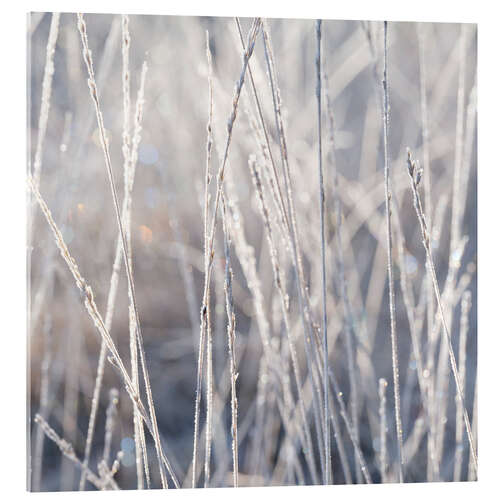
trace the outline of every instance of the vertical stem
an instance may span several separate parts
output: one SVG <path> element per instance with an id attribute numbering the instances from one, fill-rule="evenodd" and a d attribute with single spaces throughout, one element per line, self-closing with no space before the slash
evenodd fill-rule
<path id="1" fill-rule="evenodd" d="M 136 324 L 136 331 L 143 376 L 145 384 L 153 436 L 160 469 L 160 475 L 163 488 L 169 488 L 165 474 L 165 466 L 168 471 L 176 487 L 179 487 L 179 483 L 167 457 L 165 456 L 161 443 L 147 367 L 145 357 L 142 334 L 132 273 L 129 263 L 129 259 L 125 235 L 118 200 L 107 138 L 95 78 L 91 53 L 89 48 L 85 22 L 82 14 L 78 13 L 78 27 L 81 37 L 84 60 L 86 64 L 89 78 L 88 83 L 91 97 L 94 104 L 102 149 L 104 154 L 105 164 L 109 180 L 116 217 L 119 230 L 120 238 L 129 288 L 130 303 L 133 308 Z"/>
<path id="2" fill-rule="evenodd" d="M 238 105 L 249 61 L 253 53 L 255 45 L 256 37 L 261 27 L 261 18 L 255 18 L 248 36 L 247 48 L 243 56 L 242 69 L 234 91 L 231 113 L 227 123 L 227 135 L 223 158 L 217 174 L 217 178 L 216 195 L 209 234 L 208 245 L 208 264 L 205 275 L 203 298 L 200 315 L 200 337 L 198 357 L 195 399 L 195 410 L 194 421 L 192 471 L 192 487 L 196 487 L 196 477 L 198 446 L 198 437 L 201 391 L 203 363 L 204 361 L 204 348 L 206 333 L 207 316 L 209 292 L 211 273 L 213 268 L 214 256 L 214 247 L 217 218 L 222 191 L 225 170 L 226 166 L 232 137 L 233 129 L 237 117 Z"/>
<path id="3" fill-rule="evenodd" d="M 469 326 L 469 321 L 468 317 L 471 307 L 471 292 L 467 289 L 462 296 L 461 307 L 460 332 L 459 345 L 459 376 L 462 386 L 465 387 L 466 377 L 466 351 L 467 337 Z M 455 459 L 453 480 L 456 482 L 460 481 L 462 468 L 463 452 L 463 421 L 459 409 L 459 405 L 457 405 L 456 418 L 456 440 Z"/>
<path id="4" fill-rule="evenodd" d="M 233 466 L 233 487 L 238 487 L 239 480 L 238 461 L 238 407 L 236 389 L 236 382 L 238 375 L 236 370 L 235 351 L 235 319 L 232 288 L 232 284 L 233 274 L 230 259 L 230 243 L 229 234 L 226 222 L 226 210 L 224 197 L 222 197 L 222 207 L 224 235 L 225 271 L 225 284 L 226 306 L 228 321 L 227 329 L 230 366 L 231 392 L 231 430 L 232 444 Z"/>
<path id="5" fill-rule="evenodd" d="M 427 173 L 424 179 L 424 187 L 425 205 L 428 215 L 429 230 L 432 231 L 431 212 L 431 179 L 429 145 L 428 109 L 427 102 L 427 76 L 425 54 L 425 46 L 426 36 L 423 23 L 419 23 L 417 27 L 419 66 L 421 119 L 423 158 L 423 167 Z M 421 390 L 427 391 L 427 397 L 429 404 L 429 430 L 427 458 L 427 481 L 437 480 L 439 475 L 439 468 L 435 450 L 435 436 L 436 432 L 434 415 L 435 411 L 434 402 L 434 391 L 432 386 L 434 383 L 434 372 L 432 360 L 428 359 L 427 365 L 430 375 L 430 380 L 427 381 L 427 387 L 421 387 Z M 435 312 L 431 273 L 428 267 L 426 271 L 427 303 L 427 321 L 428 341 L 432 342 L 430 336 L 433 326 Z"/>
<path id="6" fill-rule="evenodd" d="M 422 171 L 419 167 L 413 160 L 409 149 L 408 154 L 407 165 L 410 178 L 411 187 L 413 194 L 414 206 L 421 230 L 422 240 L 426 252 L 427 262 L 432 274 L 433 285 L 444 335 L 450 363 L 455 381 L 457 394 L 468 437 L 474 471 L 477 476 L 477 455 L 474 444 L 470 422 L 467 410 L 465 404 L 465 400 L 462 385 L 460 380 L 450 334 L 445 315 L 442 302 L 430 245 L 430 239 L 418 189 L 418 185 L 422 175 Z"/>
<path id="7" fill-rule="evenodd" d="M 206 51 L 208 71 L 208 99 L 209 103 L 208 112 L 207 134 L 206 155 L 204 221 L 204 252 L 205 274 L 208 274 L 209 252 L 209 230 L 208 226 L 209 204 L 209 187 L 211 178 L 210 169 L 211 155 L 213 139 L 212 134 L 213 98 L 212 71 L 212 61 L 209 42 L 209 34 L 207 30 L 206 35 Z M 207 399 L 206 422 L 205 467 L 204 487 L 208 487 L 210 482 L 210 469 L 212 429 L 213 391 L 212 342 L 211 320 L 210 307 L 210 288 L 208 288 L 206 316 L 207 364 L 207 378 L 206 385 Z"/>
<path id="8" fill-rule="evenodd" d="M 326 295 L 326 263 L 325 240 L 325 224 L 324 220 L 325 198 L 322 159 L 322 125 L 321 102 L 321 31 L 322 21 L 317 19 L 316 24 L 317 52 L 316 57 L 317 82 L 316 80 L 316 93 L 318 112 L 318 148 L 319 198 L 320 220 L 321 255 L 322 261 L 322 302 L 323 312 L 322 316 L 323 322 L 323 366 L 324 418 L 323 428 L 324 436 L 324 451 L 325 455 L 323 479 L 325 484 L 329 484 L 331 480 L 330 476 L 331 472 L 330 437 L 328 390 L 328 347 L 327 324 Z"/>
<path id="9" fill-rule="evenodd" d="M 384 21 L 384 54 L 383 85 L 383 96 L 384 114 L 383 118 L 384 132 L 384 160 L 386 216 L 388 259 L 389 298 L 392 359 L 396 425 L 398 458 L 398 470 L 399 482 L 403 482 L 403 467 L 404 463 L 403 452 L 403 436 L 400 409 L 399 366 L 396 328 L 395 309 L 394 281 L 393 274 L 392 239 L 391 214 L 391 202 L 390 179 L 388 151 L 388 130 L 389 114 L 388 91 L 387 68 L 387 21 Z"/>

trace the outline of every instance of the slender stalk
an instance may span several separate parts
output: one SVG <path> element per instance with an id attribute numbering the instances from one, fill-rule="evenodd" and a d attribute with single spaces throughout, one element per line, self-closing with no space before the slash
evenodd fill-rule
<path id="1" fill-rule="evenodd" d="M 273 52 L 268 30 L 264 22 L 262 34 L 264 42 L 265 55 L 273 101 L 273 105 L 276 125 L 279 137 L 281 158 L 287 205 L 288 215 L 290 222 L 290 231 L 289 240 L 292 251 L 293 269 L 295 274 L 301 320 L 304 333 L 304 344 L 308 368 L 308 372 L 313 390 L 313 409 L 318 445 L 322 465 L 324 468 L 324 442 L 321 436 L 322 428 L 322 421 L 320 414 L 321 389 L 316 382 L 314 361 L 312 349 L 314 348 L 313 339 L 313 328 L 311 324 L 311 312 L 305 296 L 304 273 L 298 241 L 297 223 L 292 192 L 291 178 L 281 105 L 281 99 L 279 91 Z"/>
<path id="2" fill-rule="evenodd" d="M 257 272 L 257 265 L 254 248 L 247 242 L 244 229 L 243 216 L 239 208 L 237 192 L 232 177 L 232 171 L 228 171 L 225 196 L 228 201 L 227 205 L 229 214 L 227 220 L 230 233 L 234 242 L 234 249 L 239 260 L 253 300 L 257 325 L 263 348 L 263 354 L 270 369 L 270 374 L 276 382 L 268 385 L 277 391 L 281 391 L 280 396 L 284 400 L 277 403 L 281 419 L 287 434 L 287 442 L 296 440 L 298 430 L 298 439 L 306 453 L 306 457 L 313 476 L 316 481 L 314 460 L 311 453 L 305 450 L 310 450 L 310 438 L 305 437 L 302 427 L 292 425 L 290 421 L 294 406 L 289 377 L 286 368 L 287 364 L 271 344 L 270 327 L 265 310 L 265 302 L 261 280 Z M 280 289 L 280 296 L 285 330 L 290 340 L 290 328 L 284 295 Z M 253 154 L 249 162 L 250 169 L 253 177 L 253 168 L 250 164 L 255 162 Z M 293 365 L 298 374 L 298 362 L 295 355 Z M 272 258 L 273 273 L 276 273 L 276 259 Z M 266 225 L 266 236 L 270 227 L 268 221 Z M 308 432 L 307 421 L 304 419 L 304 426 Z M 301 390 L 298 390 L 298 398 L 302 398 Z M 295 455 L 294 463 L 301 462 Z M 300 381 L 299 374 L 295 381 Z M 233 220 L 238 222 L 233 224 Z M 289 464 L 293 460 L 288 460 Z"/>
<path id="3" fill-rule="evenodd" d="M 233 274 L 231 266 L 230 255 L 230 247 L 231 243 L 229 237 L 226 220 L 226 211 L 224 198 L 222 198 L 223 225 L 224 231 L 225 274 L 225 285 L 226 307 L 228 322 L 227 329 L 230 366 L 231 392 L 231 429 L 233 462 L 233 487 L 238 487 L 239 480 L 238 463 L 238 408 L 236 388 L 236 382 L 238 375 L 235 360 L 235 319 L 232 288 Z"/>
<path id="4" fill-rule="evenodd" d="M 326 303 L 327 299 L 326 284 L 326 266 L 325 233 L 325 196 L 322 161 L 322 124 L 321 99 L 321 20 L 316 20 L 316 37 L 317 43 L 316 66 L 317 73 L 316 86 L 316 93 L 318 113 L 318 152 L 319 194 L 320 216 L 320 228 L 321 250 L 322 299 L 323 315 L 322 313 L 323 327 L 323 366 L 324 420 L 323 428 L 324 436 L 324 450 L 325 454 L 323 479 L 325 484 L 330 484 L 331 480 L 330 426 L 329 424 L 328 379 L 328 346 L 327 323 L 327 308 Z"/>
<path id="5" fill-rule="evenodd" d="M 211 178 L 210 168 L 213 139 L 212 135 L 213 103 L 212 62 L 209 40 L 209 34 L 207 30 L 206 35 L 206 52 L 208 72 L 208 114 L 207 133 L 206 156 L 205 182 L 204 205 L 204 254 L 205 274 L 208 274 L 209 253 L 209 229 L 208 225 L 209 219 L 209 189 Z M 212 429 L 213 393 L 212 341 L 210 297 L 210 288 L 208 288 L 206 318 L 207 360 L 207 373 L 206 390 L 207 394 L 205 453 L 205 467 L 204 488 L 210 486 L 210 469 Z"/>
<path id="6" fill-rule="evenodd" d="M 330 132 L 329 136 L 331 151 L 333 178 L 333 195 L 336 227 L 335 230 L 335 241 L 337 252 L 337 270 L 343 309 L 346 320 L 345 337 L 348 370 L 350 393 L 349 404 L 353 430 L 357 440 L 359 440 L 358 395 L 358 386 L 357 382 L 354 347 L 355 335 L 355 322 L 348 290 L 345 272 L 345 263 L 342 239 L 343 225 L 343 217 L 339 186 L 339 175 L 336 156 L 335 127 L 333 107 L 328 90 L 328 79 L 326 71 L 324 71 L 325 89 Z M 361 471 L 359 465 L 359 461 L 356 460 L 356 475 L 358 482 L 362 481 Z"/>
<path id="7" fill-rule="evenodd" d="M 430 477 L 438 477 L 438 471 L 436 457 L 434 435 L 435 429 L 432 421 L 434 412 L 430 403 L 429 394 L 433 392 L 429 388 L 429 377 L 425 377 L 424 372 L 424 364 L 420 344 L 419 332 L 421 332 L 421 328 L 417 327 L 415 302 L 412 286 L 407 274 L 405 258 L 406 253 L 405 249 L 406 245 L 400 217 L 399 209 L 396 197 L 394 197 L 395 215 L 395 230 L 397 235 L 396 242 L 400 273 L 400 285 L 408 319 L 411 343 L 416 367 L 417 380 L 423 407 L 427 417 L 427 423 L 429 428 L 428 451 L 428 468 L 427 472 Z M 423 307 L 428 306 L 429 299 L 428 296 Z M 426 288 L 422 293 L 429 293 Z"/>
<path id="8" fill-rule="evenodd" d="M 428 215 L 429 230 L 432 231 L 431 178 L 429 140 L 428 109 L 427 102 L 427 69 L 425 56 L 426 40 L 425 28 L 423 23 L 418 23 L 417 29 L 419 65 L 420 98 L 423 158 L 423 167 L 428 174 L 424 177 L 424 187 L 425 205 Z M 435 450 L 435 439 L 434 402 L 434 392 L 430 386 L 433 382 L 434 374 L 435 370 L 429 370 L 431 379 L 427 393 L 427 398 L 430 402 L 429 409 L 430 414 L 429 418 L 430 434 L 427 446 L 428 446 L 427 475 L 428 481 L 436 480 L 439 475 L 439 468 Z M 432 279 L 430 271 L 426 269 L 426 283 L 428 300 L 427 303 L 427 328 L 430 335 L 435 315 L 435 312 Z M 425 389 L 421 386 L 421 390 Z"/>
<path id="9" fill-rule="evenodd" d="M 466 350 L 467 338 L 469 327 L 469 314 L 471 307 L 471 292 L 467 289 L 462 296 L 461 307 L 460 332 L 459 343 L 459 375 L 462 386 L 464 387 L 466 382 Z M 456 442 L 455 453 L 454 474 L 453 479 L 455 482 L 460 481 L 462 468 L 463 452 L 464 445 L 463 441 L 463 419 L 458 410 L 456 413 Z"/>
<path id="10" fill-rule="evenodd" d="M 398 448 L 398 472 L 399 482 L 403 482 L 403 469 L 404 465 L 403 448 L 403 435 L 400 410 L 399 366 L 395 311 L 395 302 L 393 268 L 392 241 L 391 208 L 390 173 L 389 169 L 388 146 L 389 105 L 388 100 L 387 61 L 387 21 L 384 21 L 384 61 L 383 78 L 382 82 L 383 86 L 383 96 L 384 112 L 383 116 L 384 134 L 384 164 L 386 218 L 388 261 L 389 298 L 392 357 L 396 428 Z"/>
<path id="11" fill-rule="evenodd" d="M 279 292 L 281 309 L 288 340 L 293 369 L 298 395 L 298 399 L 299 407 L 305 430 L 306 457 L 309 461 L 309 465 L 313 479 L 316 479 L 315 475 L 314 460 L 312 452 L 312 441 L 307 423 L 307 414 L 305 405 L 296 346 L 291 330 L 287 304 L 287 295 L 283 285 L 278 257 L 278 251 L 273 236 L 268 208 L 264 197 L 261 178 L 255 159 L 252 155 L 249 159 L 249 165 L 259 202 L 259 207 L 261 215 L 263 219 L 273 270 L 274 282 Z"/>
<path id="12" fill-rule="evenodd" d="M 477 442 L 477 422 L 478 418 L 477 411 L 478 398 L 477 391 L 477 376 L 476 381 L 474 389 L 474 398 L 473 415 L 472 428 L 476 442 Z M 469 458 L 467 476 L 467 481 L 472 481 L 475 477 L 477 480 L 477 472 L 473 464 L 473 457 L 471 453 L 469 453 Z"/>
<path id="13" fill-rule="evenodd" d="M 414 202 L 414 206 L 421 231 L 423 244 L 426 252 L 427 261 L 432 274 L 434 290 L 435 294 L 449 356 L 450 363 L 455 381 L 458 399 L 465 425 L 470 448 L 470 452 L 472 456 L 472 464 L 477 475 L 477 456 L 473 440 L 472 432 L 469 418 L 465 403 L 464 395 L 458 371 L 450 334 L 446 320 L 436 275 L 435 267 L 431 251 L 429 235 L 419 193 L 418 186 L 422 175 L 422 171 L 418 165 L 413 160 L 410 150 L 408 150 L 408 154 L 407 165 Z"/>
<path id="14" fill-rule="evenodd" d="M 130 117 L 131 113 L 130 94 L 130 43 L 129 20 L 128 15 L 122 15 L 122 79 L 123 101 L 123 118 L 122 149 L 124 160 L 125 211 L 122 210 L 127 241 L 129 264 L 132 268 L 132 253 L 130 228 L 131 224 L 131 209 L 133 180 L 135 172 L 130 171 L 135 168 L 135 161 L 132 166 L 132 159 L 133 151 L 130 134 Z M 143 489 L 143 469 L 141 451 L 144 458 L 144 464 L 148 488 L 150 483 L 143 426 L 136 408 L 133 408 L 133 415 L 137 484 L 137 489 Z M 136 324 L 133 314 L 129 314 L 129 340 L 131 356 L 132 381 L 135 385 L 136 391 L 139 392 L 139 377 L 136 336 L 135 332 Z M 144 88 L 145 66 L 144 65 L 137 105 L 142 105 Z M 140 122 L 134 133 L 134 146 L 140 130 Z"/>
<path id="15" fill-rule="evenodd" d="M 239 100 L 244 82 L 248 64 L 254 50 L 256 38 L 261 26 L 261 22 L 260 18 L 255 18 L 249 33 L 247 45 L 247 49 L 243 56 L 242 68 L 239 79 L 236 84 L 232 105 L 232 110 L 227 125 L 227 136 L 223 158 L 217 174 L 217 180 L 216 195 L 212 217 L 208 249 L 208 266 L 205 274 L 205 278 L 203 298 L 200 314 L 200 337 L 198 357 L 197 376 L 195 399 L 194 431 L 193 440 L 193 447 L 192 488 L 196 487 L 196 479 L 198 444 L 199 422 L 202 379 L 204 356 L 204 348 L 205 342 L 210 281 L 214 258 L 214 247 L 217 218 L 222 190 L 225 169 L 228 157 L 232 136 L 233 128 L 236 120 Z"/>
<path id="16" fill-rule="evenodd" d="M 465 107 L 465 94 L 467 59 L 467 49 L 469 34 L 467 24 L 461 24 L 458 40 L 459 53 L 458 62 L 458 71 L 455 138 L 454 156 L 453 183 L 451 205 L 450 245 L 449 260 L 449 268 L 452 272 L 448 272 L 446 289 L 448 289 L 448 293 L 443 293 L 444 309 L 446 313 L 445 319 L 451 330 L 453 326 L 453 319 L 452 308 L 448 307 L 455 286 L 458 269 L 455 262 L 456 252 L 460 245 L 462 237 L 462 230 L 460 217 L 461 207 L 466 202 L 461 195 L 461 190 L 464 161 L 464 129 Z M 449 366 L 447 362 L 447 346 L 442 342 L 440 349 L 436 384 L 438 393 L 447 394 L 449 387 Z M 448 401 L 445 397 L 439 407 L 439 411 L 436 416 L 437 430 L 437 460 L 442 459 L 445 429 L 444 421 L 447 413 Z M 439 319 L 435 322 L 439 325 Z"/>
<path id="17" fill-rule="evenodd" d="M 135 168 L 137 161 L 139 143 L 141 139 L 144 99 L 145 78 L 147 66 L 143 65 L 141 76 L 141 83 L 137 94 L 132 145 L 128 158 L 125 162 L 124 169 L 125 184 L 126 188 L 121 211 L 126 221 L 130 218 L 126 214 L 130 209 L 130 202 L 135 176 Z M 84 462 L 86 466 L 89 460 L 95 428 L 96 418 L 102 383 L 107 350 L 106 343 L 102 340 L 99 354 L 96 377 L 93 394 L 85 447 Z M 107 331 L 111 330 L 122 262 L 122 248 L 118 235 L 114 260 L 108 293 L 105 317 L 104 321 Z M 85 480 L 83 471 L 79 487 L 80 491 L 84 489 Z M 143 456 L 146 452 L 145 447 L 141 445 L 136 450 L 142 449 Z M 138 476 L 138 485 L 141 484 L 142 471 Z M 149 475 L 146 471 L 146 478 L 149 485 Z M 144 460 L 144 467 L 147 468 L 147 460 Z M 138 452 L 139 459 L 136 455 L 136 460 L 141 460 Z M 132 379 L 136 378 L 133 373 Z M 136 392 L 140 393 L 137 387 Z"/>
<path id="18" fill-rule="evenodd" d="M 278 174 L 274 158 L 270 144 L 269 136 L 265 122 L 261 105 L 250 64 L 248 65 L 248 72 L 255 103 L 257 109 L 262 132 L 265 142 L 265 157 L 269 159 L 274 177 L 274 184 L 276 187 L 278 204 L 277 204 L 281 217 L 285 226 L 289 231 L 289 223 L 286 211 L 285 204 L 280 186 Z M 245 52 L 246 48 L 243 36 L 240 22 L 238 17 L 235 18 L 240 41 L 241 42 L 243 51 Z"/>
<path id="19" fill-rule="evenodd" d="M 149 490 L 151 486 L 150 472 L 149 469 L 147 449 L 142 420 L 138 419 L 139 415 L 135 407 L 134 410 L 133 418 L 134 426 L 134 433 L 135 453 L 136 469 L 138 489 L 143 489 L 144 485 L 144 475 L 146 480 L 146 486 Z M 129 331 L 132 332 L 129 336 L 129 345 L 131 357 L 132 381 L 137 392 L 139 392 L 139 383 L 138 358 L 136 333 L 136 324 L 135 317 L 133 313 L 133 309 L 129 304 Z"/>
<path id="20" fill-rule="evenodd" d="M 78 265 L 71 255 L 60 231 L 54 220 L 50 211 L 39 191 L 34 185 L 31 174 L 28 177 L 28 186 L 38 203 L 53 234 L 55 242 L 74 279 L 83 303 L 99 334 L 104 341 L 110 354 L 107 358 L 110 363 L 115 369 L 122 381 L 133 404 L 138 408 L 141 418 L 146 425 L 151 435 L 154 437 L 154 428 L 150 418 L 147 413 L 140 397 L 132 383 L 130 376 L 125 367 L 122 359 L 99 311 L 95 302 L 93 291 L 79 271 Z M 161 449 L 161 455 L 162 463 L 166 466 L 170 463 Z M 84 469 L 88 468 L 84 465 Z"/>
<path id="21" fill-rule="evenodd" d="M 87 68 L 89 77 L 88 81 L 90 94 L 94 104 L 98 126 L 100 139 L 111 189 L 114 207 L 119 230 L 129 288 L 130 301 L 133 307 L 137 326 L 136 331 L 140 357 L 152 427 L 156 451 L 159 463 L 161 481 L 163 488 L 169 488 L 164 469 L 165 465 L 175 485 L 179 487 L 177 479 L 168 459 L 163 453 L 148 374 L 145 358 L 142 334 L 138 311 L 135 291 L 130 264 L 124 229 L 120 212 L 109 150 L 108 141 L 106 135 L 95 78 L 91 53 L 88 44 L 85 21 L 82 14 L 78 14 L 78 27 L 81 37 L 84 58 Z"/>

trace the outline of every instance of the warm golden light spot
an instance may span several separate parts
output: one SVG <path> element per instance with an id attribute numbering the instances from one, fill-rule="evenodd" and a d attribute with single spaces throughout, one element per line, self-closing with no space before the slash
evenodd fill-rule
<path id="1" fill-rule="evenodd" d="M 85 205 L 82 203 L 78 203 L 77 205 L 77 209 L 79 214 L 83 214 L 85 210 Z"/>
<path id="2" fill-rule="evenodd" d="M 151 229 L 145 225 L 140 225 L 139 228 L 140 233 L 141 241 L 146 244 L 151 244 L 153 235 Z"/>

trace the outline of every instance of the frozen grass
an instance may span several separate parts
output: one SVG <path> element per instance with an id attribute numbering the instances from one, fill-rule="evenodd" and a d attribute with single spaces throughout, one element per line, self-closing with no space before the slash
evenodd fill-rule
<path id="1" fill-rule="evenodd" d="M 476 479 L 477 469 L 475 225 L 476 115 L 475 30 L 472 26 L 341 21 L 192 18 L 56 14 L 34 18 L 31 28 L 33 91 L 30 101 L 33 164 L 27 177 L 30 193 L 31 295 L 30 338 L 33 423 L 31 490 L 248 486 Z M 423 161 L 422 170 L 406 151 L 408 144 Z"/>

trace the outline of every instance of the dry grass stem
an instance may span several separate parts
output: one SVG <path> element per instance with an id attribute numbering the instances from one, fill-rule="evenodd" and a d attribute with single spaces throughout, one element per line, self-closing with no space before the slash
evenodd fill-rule
<path id="1" fill-rule="evenodd" d="M 389 108 L 387 70 L 387 21 L 384 21 L 384 61 L 383 80 L 382 80 L 384 96 L 383 102 L 384 146 L 384 177 L 386 213 L 387 249 L 389 292 L 390 324 L 390 331 L 392 351 L 393 381 L 396 429 L 398 448 L 398 476 L 399 482 L 404 482 L 403 473 L 404 462 L 403 449 L 403 434 L 400 409 L 399 366 L 395 311 L 395 294 L 394 289 L 393 266 L 392 244 L 391 203 L 390 178 L 388 144 Z"/>
<path id="2" fill-rule="evenodd" d="M 469 327 L 469 315 L 471 307 L 471 292 L 467 289 L 462 296 L 461 307 L 460 332 L 459 341 L 459 376 L 462 387 L 465 387 L 466 379 L 466 352 L 467 338 Z M 455 455 L 454 472 L 453 477 L 454 481 L 460 481 L 461 477 L 464 444 L 463 435 L 463 420 L 458 410 L 456 413 L 456 424 L 455 422 L 456 434 L 455 440 L 456 442 Z"/>
<path id="3" fill-rule="evenodd" d="M 433 259 L 431 251 L 429 235 L 418 189 L 418 186 L 422 176 L 422 171 L 412 158 L 410 150 L 408 150 L 408 154 L 407 165 L 414 202 L 414 206 L 421 231 L 423 244 L 426 251 L 428 265 L 431 270 L 432 274 L 434 290 L 447 346 L 449 358 L 455 382 L 458 399 L 465 425 L 470 448 L 470 452 L 472 456 L 472 463 L 477 475 L 477 455 L 475 449 L 470 422 L 465 402 L 462 385 L 460 381 L 459 375 L 450 335 L 447 324 L 443 307 Z"/>
<path id="4" fill-rule="evenodd" d="M 210 196 L 209 189 L 211 178 L 210 166 L 213 141 L 212 133 L 213 105 L 212 58 L 210 48 L 209 34 L 207 30 L 206 35 L 206 50 L 208 74 L 208 112 L 207 133 L 206 156 L 204 207 L 204 258 L 205 274 L 208 274 L 209 256 L 209 208 Z M 204 488 L 210 486 L 210 470 L 212 430 L 213 394 L 213 373 L 212 338 L 210 296 L 210 288 L 208 288 L 206 319 L 205 324 L 206 331 L 205 333 L 207 345 L 207 364 L 206 393 L 207 407 L 206 411 L 205 456 L 205 467 Z"/>
<path id="5" fill-rule="evenodd" d="M 224 198 L 222 198 L 222 212 L 224 235 L 225 275 L 225 284 L 226 308 L 228 321 L 227 330 L 230 367 L 231 393 L 231 430 L 233 461 L 233 487 L 238 487 L 239 481 L 239 477 L 238 466 L 239 462 L 238 457 L 238 409 L 236 383 L 238 375 L 235 359 L 235 346 L 236 330 L 232 288 L 233 278 L 233 272 L 231 267 L 230 252 L 231 243 L 229 237 L 226 219 L 226 210 Z"/>
<path id="6" fill-rule="evenodd" d="M 208 256 L 208 265 L 205 274 L 205 279 L 202 305 L 200 315 L 200 338 L 197 369 L 197 376 L 195 400 L 194 431 L 193 442 L 193 469 L 192 488 L 196 486 L 195 482 L 197 465 L 199 422 L 201 391 L 201 385 L 203 369 L 204 354 L 210 281 L 214 259 L 214 248 L 216 224 L 223 184 L 225 170 L 232 137 L 233 128 L 236 120 L 239 100 L 244 82 L 248 64 L 254 50 L 256 38 L 261 26 L 261 22 L 260 18 L 256 18 L 253 23 L 248 36 L 247 49 L 244 54 L 243 59 L 242 68 L 239 79 L 236 84 L 232 104 L 232 110 L 227 125 L 227 136 L 223 158 L 217 174 L 217 179 L 216 194 L 209 233 L 208 246 L 206 253 Z"/>
<path id="7" fill-rule="evenodd" d="M 318 113 L 318 149 L 319 195 L 320 219 L 321 261 L 322 291 L 323 350 L 323 371 L 324 421 L 323 425 L 325 454 L 323 474 L 324 484 L 330 484 L 331 480 L 330 430 L 329 413 L 329 401 L 328 364 L 327 301 L 325 231 L 325 193 L 323 176 L 322 153 L 322 140 L 321 85 L 321 20 L 316 20 L 316 27 L 317 50 L 316 57 L 316 93 Z"/>
<path id="8" fill-rule="evenodd" d="M 164 454 L 161 443 L 146 363 L 145 359 L 142 335 L 132 274 L 124 229 L 120 212 L 108 144 L 95 78 L 92 58 L 88 43 L 85 21 L 82 14 L 78 14 L 78 26 L 82 43 L 84 60 L 86 64 L 89 77 L 88 82 L 91 97 L 94 103 L 99 132 L 100 141 L 104 155 L 105 163 L 110 183 L 114 207 L 119 230 L 129 288 L 130 300 L 134 310 L 136 325 L 136 332 L 140 358 L 145 386 L 153 434 L 163 488 L 168 488 L 164 467 L 167 469 L 175 486 L 179 487 L 178 481 L 168 459 Z"/>

